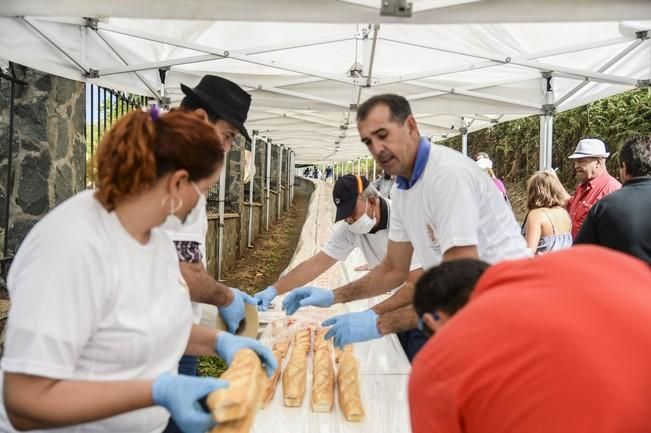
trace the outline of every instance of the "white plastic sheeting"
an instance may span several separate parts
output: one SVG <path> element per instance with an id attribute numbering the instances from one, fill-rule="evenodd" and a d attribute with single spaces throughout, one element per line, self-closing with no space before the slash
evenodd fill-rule
<path id="1" fill-rule="evenodd" d="M 282 384 L 280 380 L 274 398 L 266 408 L 258 413 L 252 433 L 276 432 L 329 433 L 411 433 L 408 410 L 407 387 L 410 365 L 395 335 L 390 335 L 377 340 L 354 344 L 354 352 L 360 363 L 361 396 L 367 416 L 363 423 L 352 423 L 345 420 L 335 397 L 335 407 L 332 413 L 313 413 L 310 406 L 312 374 L 312 359 L 309 355 L 306 393 L 302 406 L 298 408 L 288 408 L 283 405 L 282 394 Z M 307 216 L 296 252 L 287 269 L 291 269 L 320 250 L 332 231 L 335 209 L 331 199 L 332 186 L 322 181 L 314 181 L 316 188 L 311 198 Z M 347 260 L 339 263 L 313 282 L 323 287 L 336 287 L 364 275 L 354 271 L 355 267 L 365 263 L 360 251 L 356 249 Z M 301 309 L 293 316 L 300 321 L 319 323 L 327 317 L 349 311 L 362 311 L 376 304 L 382 297 L 358 301 L 325 309 L 309 307 Z M 277 297 L 272 311 L 259 313 L 262 323 L 286 317 L 280 309 L 283 297 Z M 262 331 L 261 341 L 270 344 L 271 333 L 268 327 Z"/>
<path id="2" fill-rule="evenodd" d="M 254 96 L 247 127 L 295 150 L 297 163 L 344 161 L 367 155 L 355 129 L 355 106 L 374 94 L 393 92 L 405 95 L 411 102 L 422 134 L 438 139 L 456 133 L 464 127 L 471 131 L 523 116 L 568 109 L 648 83 L 651 76 L 651 47 L 646 30 L 651 28 L 651 21 L 621 22 L 620 18 L 651 19 L 651 1 L 513 2 L 502 0 L 470 2 L 440 11 L 467 9 L 467 22 L 511 20 L 491 12 L 481 20 L 476 15 L 490 3 L 499 10 L 509 4 L 515 17 L 527 4 L 531 13 L 528 20 L 553 19 L 558 22 L 483 24 L 350 24 L 350 16 L 365 16 L 369 23 L 384 21 L 373 8 L 357 5 L 363 0 L 308 2 L 289 1 L 262 3 L 258 1 L 219 2 L 219 7 L 198 0 L 183 2 L 188 10 L 177 15 L 178 2 L 160 2 L 150 9 L 142 9 L 147 2 L 131 2 L 124 12 L 98 2 L 45 2 L 40 1 L 0 2 L 0 14 L 34 13 L 42 17 L 0 17 L 0 57 L 44 71 L 113 88 L 160 97 L 160 68 L 171 68 L 167 75 L 165 94 L 176 104 L 182 97 L 178 83 L 193 85 L 207 72 L 235 80 Z M 99 22 L 84 20 L 81 16 L 124 15 L 134 16 L 199 17 L 202 10 L 208 18 L 217 14 L 225 19 L 244 19 L 252 21 L 204 21 L 103 18 Z M 415 2 L 415 16 L 406 22 L 436 22 L 436 8 Z M 279 19 L 282 10 L 290 21 L 322 21 L 339 11 L 334 23 L 254 21 Z M 71 5 L 79 6 L 77 18 L 53 18 L 54 13 L 72 13 Z M 592 22 L 565 22 L 569 19 L 589 20 L 598 18 L 614 21 Z M 597 4 L 610 13 L 605 17 L 594 11 Z M 546 95 L 549 76 L 552 92 Z"/>

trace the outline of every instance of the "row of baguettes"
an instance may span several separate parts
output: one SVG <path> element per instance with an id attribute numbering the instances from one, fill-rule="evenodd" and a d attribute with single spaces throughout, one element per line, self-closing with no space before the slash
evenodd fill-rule
<path id="1" fill-rule="evenodd" d="M 330 412 L 334 404 L 335 372 L 332 357 L 332 343 L 324 338 L 327 329 L 316 329 L 313 348 L 313 380 L 311 405 L 314 412 Z M 335 351 L 335 357 L 338 364 L 337 381 L 340 407 L 346 419 L 352 422 L 362 422 L 365 416 L 360 394 L 359 375 L 359 365 L 352 351 L 352 346 L 348 345 L 342 350 Z M 296 334 L 294 340 L 294 349 L 283 373 L 283 395 L 285 407 L 298 407 L 302 405 L 306 388 L 307 364 L 307 354 L 310 349 L 312 329 L 306 328 Z"/>
<path id="2" fill-rule="evenodd" d="M 215 419 L 219 424 L 212 429 L 211 433 L 245 433 L 249 431 L 252 425 L 259 407 L 263 384 L 266 376 L 264 372 L 258 355 L 250 349 L 243 349 L 236 354 L 229 368 L 222 374 L 221 378 L 229 381 L 229 387 L 214 391 L 207 397 L 207 403 Z"/>

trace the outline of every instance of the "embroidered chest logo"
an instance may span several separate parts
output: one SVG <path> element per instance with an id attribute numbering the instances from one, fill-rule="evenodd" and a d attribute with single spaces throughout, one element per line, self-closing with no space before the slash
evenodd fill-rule
<path id="1" fill-rule="evenodd" d="M 438 241 L 437 240 L 433 227 L 429 224 L 427 224 L 426 227 L 427 232 L 429 236 L 429 237 L 433 243 L 433 244 L 437 244 Z"/>
<path id="2" fill-rule="evenodd" d="M 339 205 L 340 204 L 340 200 L 339 198 L 335 198 L 335 200 L 334 200 L 336 205 Z"/>

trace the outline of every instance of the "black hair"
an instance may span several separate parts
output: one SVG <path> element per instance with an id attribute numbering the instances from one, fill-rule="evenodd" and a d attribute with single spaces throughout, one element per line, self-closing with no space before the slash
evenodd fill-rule
<path id="1" fill-rule="evenodd" d="M 413 304 L 419 317 L 424 314 L 439 310 L 451 316 L 466 305 L 475 286 L 480 277 L 489 266 L 486 262 L 474 259 L 460 259 L 448 262 L 444 262 L 426 271 L 416 283 Z"/>
<path id="2" fill-rule="evenodd" d="M 632 177 L 651 176 L 651 137 L 636 137 L 626 141 L 621 147 L 619 151 L 619 157 L 620 165 L 625 163 L 627 174 Z"/>
<path id="3" fill-rule="evenodd" d="M 216 113 L 208 107 L 199 99 L 191 95 L 186 95 L 181 102 L 180 106 L 183 110 L 188 111 L 193 111 L 199 109 L 203 109 L 207 114 L 210 122 L 215 123 L 222 118 L 220 115 Z"/>
<path id="4" fill-rule="evenodd" d="M 366 119 L 371 109 L 378 105 L 383 104 L 389 107 L 393 120 L 401 124 L 406 120 L 408 116 L 412 114 L 411 108 L 408 101 L 402 96 L 395 94 L 380 94 L 370 98 L 360 105 L 357 111 L 356 121 L 362 121 Z"/>

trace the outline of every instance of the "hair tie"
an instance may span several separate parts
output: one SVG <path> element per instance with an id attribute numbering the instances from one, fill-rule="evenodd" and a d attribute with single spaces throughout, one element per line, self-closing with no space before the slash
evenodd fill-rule
<path id="1" fill-rule="evenodd" d="M 152 105 L 149 110 L 149 112 L 151 119 L 154 123 L 158 120 L 161 114 L 161 112 L 158 106 L 156 105 Z"/>

